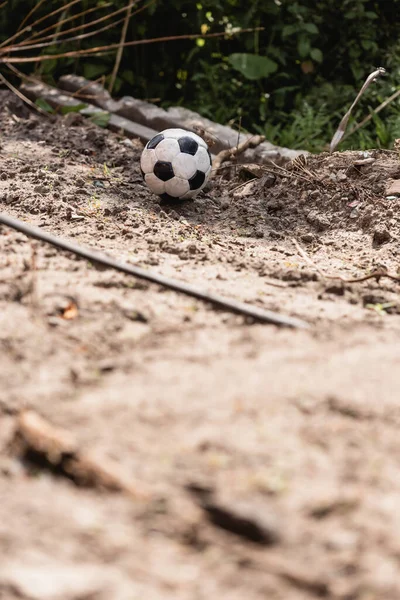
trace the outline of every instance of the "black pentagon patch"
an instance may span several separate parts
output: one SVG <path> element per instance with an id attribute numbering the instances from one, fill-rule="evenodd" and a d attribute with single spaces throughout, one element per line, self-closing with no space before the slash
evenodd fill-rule
<path id="1" fill-rule="evenodd" d="M 176 203 L 181 202 L 180 198 L 171 196 L 167 193 L 166 193 L 159 195 L 160 199 L 161 199 L 162 203 Z"/>
<path id="2" fill-rule="evenodd" d="M 162 134 L 158 134 L 152 138 L 147 144 L 146 148 L 149 149 L 153 149 L 164 139 L 164 135 Z"/>
<path id="3" fill-rule="evenodd" d="M 161 180 L 165 182 L 173 178 L 174 176 L 174 172 L 171 163 L 166 161 L 157 161 L 154 167 L 153 171 L 156 176 Z"/>
<path id="4" fill-rule="evenodd" d="M 196 190 L 200 188 L 203 184 L 205 180 L 205 173 L 201 171 L 197 170 L 195 174 L 188 180 L 190 187 L 191 190 Z"/>
<path id="5" fill-rule="evenodd" d="M 182 153 L 186 153 L 194 156 L 196 153 L 198 149 L 198 143 L 192 138 L 188 136 L 184 136 L 178 139 L 178 141 L 180 149 Z"/>

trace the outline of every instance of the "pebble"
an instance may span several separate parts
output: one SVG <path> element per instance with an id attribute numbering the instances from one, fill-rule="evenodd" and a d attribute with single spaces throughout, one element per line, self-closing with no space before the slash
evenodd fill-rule
<path id="1" fill-rule="evenodd" d="M 377 226 L 374 231 L 373 234 L 373 243 L 377 245 L 381 245 L 390 241 L 391 237 L 390 233 L 386 227 L 384 226 Z"/>

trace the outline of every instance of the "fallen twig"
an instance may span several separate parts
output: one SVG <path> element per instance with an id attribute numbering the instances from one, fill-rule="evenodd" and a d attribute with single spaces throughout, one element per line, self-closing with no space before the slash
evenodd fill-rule
<path id="1" fill-rule="evenodd" d="M 316 271 L 322 278 L 333 280 L 338 280 L 344 283 L 360 283 L 372 279 L 380 280 L 378 279 L 385 277 L 396 282 L 400 282 L 400 277 L 392 274 L 388 273 L 386 269 L 382 267 L 376 269 L 370 273 L 356 278 L 347 278 L 340 275 L 336 275 L 328 274 L 321 269 L 308 255 L 304 249 L 300 245 L 296 239 L 292 238 L 292 242 L 295 246 L 298 252 L 309 265 L 316 270 Z"/>
<path id="2" fill-rule="evenodd" d="M 70 241 L 52 235 L 38 228 L 33 227 L 21 221 L 0 213 L 0 223 L 1 223 L 23 233 L 28 236 L 79 256 L 88 260 L 92 263 L 115 269 L 122 272 L 151 282 L 209 303 L 228 311 L 255 319 L 256 321 L 295 328 L 309 328 L 308 324 L 300 319 L 284 316 L 277 313 L 244 303 L 222 297 L 193 286 L 138 267 L 121 262 L 94 251 L 82 247 Z"/>
<path id="3" fill-rule="evenodd" d="M 18 418 L 14 439 L 12 440 L 10 450 L 19 456 L 28 463 L 38 464 L 50 470 L 56 474 L 65 476 L 80 485 L 103 488 L 108 490 L 124 492 L 136 499 L 143 499 L 150 495 L 121 470 L 120 465 L 115 462 L 105 458 L 91 455 L 82 451 L 73 436 L 67 431 L 56 427 L 32 410 L 22 411 Z"/>
<path id="4" fill-rule="evenodd" d="M 260 135 L 256 135 L 251 137 L 234 147 L 222 150 L 216 156 L 213 162 L 213 170 L 220 168 L 222 163 L 228 160 L 232 159 L 238 155 L 244 152 L 249 148 L 254 148 L 256 147 L 265 141 L 265 136 Z"/>

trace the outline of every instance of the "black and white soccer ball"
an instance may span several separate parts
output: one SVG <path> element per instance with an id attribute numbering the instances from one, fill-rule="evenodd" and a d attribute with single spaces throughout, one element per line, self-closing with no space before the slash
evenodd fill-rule
<path id="1" fill-rule="evenodd" d="M 211 173 L 212 159 L 206 142 L 199 136 L 187 130 L 171 128 L 163 131 L 152 138 L 146 145 L 142 154 L 140 164 L 143 177 L 150 190 L 164 200 L 174 201 L 194 198 L 205 186 Z"/>

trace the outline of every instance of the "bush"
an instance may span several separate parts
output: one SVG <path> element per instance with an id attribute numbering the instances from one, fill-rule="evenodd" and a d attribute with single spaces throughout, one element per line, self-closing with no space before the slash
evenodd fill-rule
<path id="1" fill-rule="evenodd" d="M 273 143 L 317 151 L 325 147 L 344 112 L 352 102 L 365 77 L 378 65 L 389 69 L 389 76 L 369 88 L 352 117 L 357 121 L 398 89 L 400 47 L 395 16 L 400 4 L 400 0 L 373 1 L 367 0 L 298 0 L 255 0 L 248 2 L 237 0 L 195 2 L 184 0 L 157 0 L 131 19 L 127 39 L 147 39 L 156 37 L 222 31 L 231 32 L 239 28 L 264 28 L 260 31 L 222 38 L 175 41 L 130 47 L 125 49 L 114 91 L 118 94 L 128 94 L 158 102 L 163 106 L 181 104 L 194 109 L 212 119 L 225 123 L 240 118 L 243 127 L 253 131 L 264 132 Z M 400 131 L 400 107 L 397 100 L 349 139 L 341 147 L 365 148 L 375 146 L 390 146 Z M 62 74 L 73 71 L 90 78 L 109 77 L 115 60 L 115 54 L 79 59 L 56 59 L 34 65 L 35 72 L 51 83 Z M 33 0 L 10 0 L 0 13 L 0 35 L 3 40 L 19 27 L 16 15 L 24 14 L 37 3 Z M 99 8 L 87 17 L 76 16 L 74 24 L 78 25 L 126 5 L 127 0 L 115 0 L 110 8 L 102 9 L 105 1 L 83 0 L 66 10 L 64 15 L 76 15 L 86 8 Z M 114 28 L 76 43 L 81 49 L 119 42 L 121 24 Z M 61 6 L 60 2 L 44 2 L 29 22 Z M 72 47 L 66 43 L 46 48 L 42 52 L 57 54 Z M 59 21 L 61 12 L 33 29 Z M 25 71 L 32 70 L 32 63 L 27 64 Z"/>

